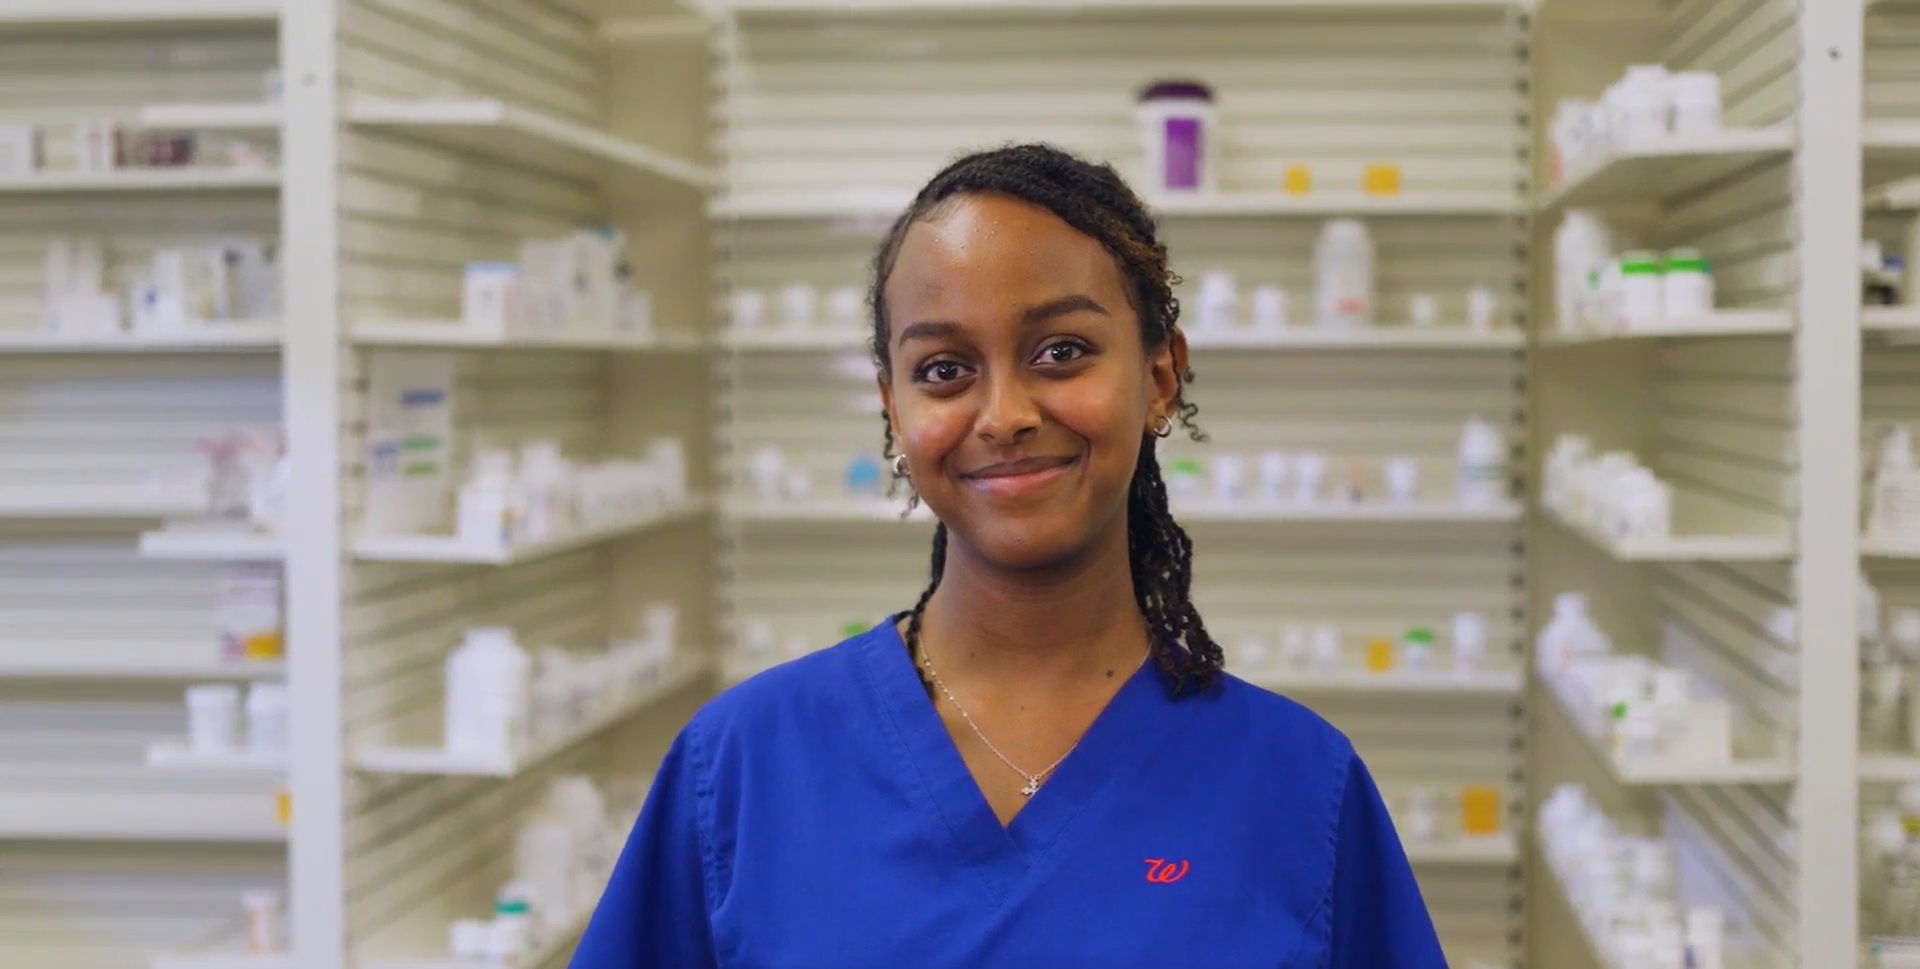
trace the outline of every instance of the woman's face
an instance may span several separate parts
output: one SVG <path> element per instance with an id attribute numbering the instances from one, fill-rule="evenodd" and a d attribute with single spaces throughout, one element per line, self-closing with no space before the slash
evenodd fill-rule
<path id="1" fill-rule="evenodd" d="M 1120 267 L 1102 245 L 1040 207 L 1002 195 L 968 195 L 952 199 L 907 231 L 884 291 L 891 375 L 880 379 L 880 393 L 916 492 L 962 543 L 1001 568 L 1041 568 L 1071 559 L 1124 523 L 1127 494 L 1144 437 L 1170 412 L 1185 347 L 1179 334 L 1149 357 Z"/>

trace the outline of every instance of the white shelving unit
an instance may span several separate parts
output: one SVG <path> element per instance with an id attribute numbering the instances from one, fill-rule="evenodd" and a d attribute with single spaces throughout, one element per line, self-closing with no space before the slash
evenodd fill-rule
<path id="1" fill-rule="evenodd" d="M 1761 536 L 1727 535 L 1674 535 L 1662 537 L 1614 537 L 1570 519 L 1551 509 L 1545 509 L 1546 515 L 1560 527 L 1584 540 L 1614 560 L 1622 562 L 1769 562 L 1790 560 L 1794 555 L 1792 541 Z"/>
<path id="2" fill-rule="evenodd" d="M 271 168 L 188 166 L 189 167 L 139 169 L 125 168 L 107 171 L 47 172 L 0 177 L 0 194 L 61 193 L 101 193 L 214 192 L 273 190 L 281 185 L 281 172 Z"/>
<path id="3" fill-rule="evenodd" d="M 1685 319 L 1664 319 L 1656 321 L 1632 322 L 1618 330 L 1575 333 L 1550 332 L 1541 341 L 1544 346 L 1559 346 L 1641 340 L 1746 336 L 1791 334 L 1793 328 L 1791 315 L 1784 311 L 1753 310 L 1717 312 L 1707 317 Z"/>
<path id="4" fill-rule="evenodd" d="M 1653 192 L 1674 192 L 1705 184 L 1759 161 L 1784 158 L 1794 149 L 1795 135 L 1789 126 L 1779 125 L 1755 129 L 1730 129 L 1705 135 L 1673 135 L 1615 147 L 1606 155 L 1569 174 L 1565 181 L 1546 190 L 1537 203 L 1543 211 L 1648 198 Z"/>
<path id="5" fill-rule="evenodd" d="M 401 562 L 505 566 L 529 562 L 631 535 L 704 513 L 705 503 L 698 500 L 688 500 L 664 507 L 580 528 L 541 540 L 515 544 L 503 542 L 476 542 L 454 535 L 372 535 L 361 538 L 354 546 L 354 554 L 360 560 L 370 562 Z"/>

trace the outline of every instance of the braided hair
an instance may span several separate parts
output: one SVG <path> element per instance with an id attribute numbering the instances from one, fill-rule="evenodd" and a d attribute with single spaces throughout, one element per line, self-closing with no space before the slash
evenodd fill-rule
<path id="1" fill-rule="evenodd" d="M 870 295 L 874 324 L 869 348 L 881 376 L 891 378 L 889 323 L 882 295 L 908 229 L 957 196 L 1000 193 L 1046 209 L 1078 231 L 1100 242 L 1119 264 L 1140 324 L 1142 344 L 1150 350 L 1166 345 L 1177 327 L 1180 306 L 1172 290 L 1179 280 L 1168 268 L 1167 249 L 1157 238 L 1156 225 L 1148 209 L 1111 166 L 1090 162 L 1046 144 L 1023 144 L 968 154 L 936 174 L 895 222 L 875 255 Z M 1192 540 L 1171 515 L 1153 434 L 1145 436 L 1129 489 L 1127 509 L 1128 550 L 1135 600 L 1148 625 L 1151 655 L 1167 677 L 1173 694 L 1212 687 L 1224 665 L 1224 650 L 1212 639 L 1191 600 Z M 908 615 L 905 641 L 917 667 L 922 614 L 944 575 L 949 531 L 941 522 L 933 538 L 929 583 Z M 1190 370 L 1179 374 L 1173 413 L 1195 442 L 1207 439 L 1192 421 L 1198 409 L 1185 399 L 1184 386 L 1194 378 Z M 890 461 L 896 453 L 890 420 L 885 431 L 885 454 Z"/>

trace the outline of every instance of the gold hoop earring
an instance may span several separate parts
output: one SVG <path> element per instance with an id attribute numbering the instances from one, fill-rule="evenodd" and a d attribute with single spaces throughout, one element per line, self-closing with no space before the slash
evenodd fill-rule
<path id="1" fill-rule="evenodd" d="M 894 477 L 901 479 L 905 479 L 910 478 L 910 472 L 904 454 L 897 454 L 893 456 L 891 467 Z"/>
<path id="2" fill-rule="evenodd" d="M 1164 415 L 1159 417 L 1152 431 L 1154 436 L 1160 438 L 1168 438 L 1172 433 L 1174 425 L 1173 418 Z"/>

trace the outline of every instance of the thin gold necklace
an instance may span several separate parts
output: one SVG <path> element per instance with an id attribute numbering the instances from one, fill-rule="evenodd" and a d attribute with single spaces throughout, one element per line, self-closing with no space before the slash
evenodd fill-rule
<path id="1" fill-rule="evenodd" d="M 992 743 L 940 677 L 928 657 L 923 654 L 922 663 L 936 687 L 956 710 L 973 733 L 992 754 L 1010 769 L 1023 778 L 1025 782 L 1018 792 L 1025 797 L 1032 797 L 1044 782 L 1078 746 L 1079 739 L 1061 757 L 1038 773 L 1028 773 L 1016 764 Z M 1150 648 L 1135 668 L 1135 674 L 1151 654 Z"/>

